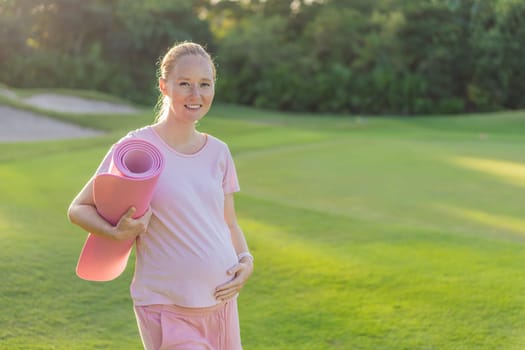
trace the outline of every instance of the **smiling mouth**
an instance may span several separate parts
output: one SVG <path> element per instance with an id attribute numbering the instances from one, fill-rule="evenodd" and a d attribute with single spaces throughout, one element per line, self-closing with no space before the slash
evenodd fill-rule
<path id="1" fill-rule="evenodd" d="M 192 110 L 196 110 L 202 107 L 202 105 L 200 104 L 188 104 L 183 106 L 185 106 L 185 108 Z"/>

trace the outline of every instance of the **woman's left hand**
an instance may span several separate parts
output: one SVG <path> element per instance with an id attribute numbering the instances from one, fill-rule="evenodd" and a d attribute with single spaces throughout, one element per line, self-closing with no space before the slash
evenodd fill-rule
<path id="1" fill-rule="evenodd" d="M 251 259 L 246 258 L 228 270 L 227 272 L 229 275 L 233 275 L 233 279 L 228 282 L 217 287 L 214 294 L 215 298 L 220 301 L 226 301 L 232 298 L 237 294 L 238 294 L 253 272 L 254 267 Z"/>

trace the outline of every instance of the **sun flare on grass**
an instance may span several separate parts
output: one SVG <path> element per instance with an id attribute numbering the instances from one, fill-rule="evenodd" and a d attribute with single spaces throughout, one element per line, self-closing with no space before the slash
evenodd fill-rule
<path id="1" fill-rule="evenodd" d="M 495 214 L 473 209 L 457 207 L 458 206 L 440 205 L 440 208 L 452 215 L 475 223 L 484 225 L 499 230 L 508 231 L 521 236 L 525 236 L 525 220 L 506 215 Z"/>
<path id="2" fill-rule="evenodd" d="M 506 183 L 521 187 L 525 187 L 525 164 L 522 164 L 514 162 L 504 161 L 491 159 L 487 159 L 468 157 L 454 157 L 449 160 L 455 164 L 467 169 L 476 170 L 496 177 L 500 180 Z"/>

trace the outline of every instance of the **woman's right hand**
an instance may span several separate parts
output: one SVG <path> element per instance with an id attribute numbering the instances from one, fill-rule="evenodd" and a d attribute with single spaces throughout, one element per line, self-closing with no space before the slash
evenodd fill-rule
<path id="1" fill-rule="evenodd" d="M 135 219 L 133 217 L 136 211 L 136 207 L 130 207 L 126 213 L 122 216 L 112 232 L 112 237 L 117 240 L 126 240 L 134 238 L 141 234 L 145 233 L 147 229 L 152 213 L 151 207 L 140 217 Z"/>

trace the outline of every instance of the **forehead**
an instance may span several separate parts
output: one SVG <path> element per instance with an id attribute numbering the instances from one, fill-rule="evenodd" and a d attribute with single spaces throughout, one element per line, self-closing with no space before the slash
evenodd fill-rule
<path id="1" fill-rule="evenodd" d="M 198 55 L 185 55 L 178 58 L 178 59 L 173 67 L 172 76 L 175 78 L 185 77 L 187 78 L 208 79 L 213 80 L 213 70 L 210 61 L 205 57 Z"/>

